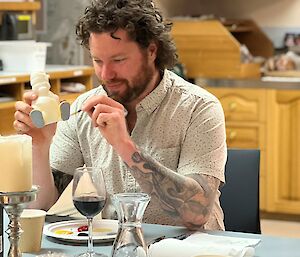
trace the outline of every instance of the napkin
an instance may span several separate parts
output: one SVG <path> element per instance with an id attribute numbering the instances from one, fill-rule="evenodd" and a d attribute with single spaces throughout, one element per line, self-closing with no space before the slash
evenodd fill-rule
<path id="1" fill-rule="evenodd" d="M 97 196 L 97 190 L 92 181 L 92 179 L 88 173 L 83 173 L 83 174 L 80 178 L 77 185 L 76 189 L 74 193 L 74 196 L 78 196 L 82 195 L 86 196 Z M 87 193 L 87 189 L 89 189 L 89 190 Z"/>
<path id="2" fill-rule="evenodd" d="M 72 194 L 72 187 L 73 179 L 65 189 L 57 201 L 47 212 L 48 215 L 55 215 L 73 217 L 71 218 L 85 219 L 85 217 L 78 212 L 73 203 Z M 93 218 L 95 219 L 101 219 L 101 213 L 100 213 Z"/>
<path id="3" fill-rule="evenodd" d="M 253 257 L 255 252 L 254 247 L 260 243 L 260 239 L 254 239 L 234 237 L 211 235 L 206 233 L 196 232 L 184 240 L 181 240 L 170 238 L 162 240 L 154 244 L 149 247 L 149 257 L 193 257 L 213 255 L 217 256 L 236 257 Z"/>

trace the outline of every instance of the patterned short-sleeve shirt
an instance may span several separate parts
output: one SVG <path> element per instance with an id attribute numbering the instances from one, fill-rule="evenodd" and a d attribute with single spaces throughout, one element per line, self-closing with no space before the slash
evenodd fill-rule
<path id="1" fill-rule="evenodd" d="M 203 174 L 215 177 L 224 183 L 224 168 L 226 160 L 226 145 L 225 126 L 223 110 L 217 98 L 199 86 L 189 83 L 170 71 L 165 70 L 163 78 L 159 85 L 136 106 L 137 120 L 134 128 L 131 133 L 131 138 L 143 153 L 157 161 L 161 165 L 167 168 L 172 172 L 176 172 L 183 175 L 194 174 Z M 102 168 L 106 182 L 107 191 L 109 195 L 121 192 L 136 192 L 141 190 L 128 168 L 112 147 L 101 135 L 100 131 L 92 126 L 90 118 L 84 111 L 72 117 L 67 121 L 59 123 L 50 151 L 50 164 L 53 169 L 72 175 L 76 168 L 84 165 Z M 178 219 L 168 216 L 163 210 L 158 199 L 153 195 L 144 215 L 144 222 L 174 225 L 182 225 Z M 220 207 L 218 192 L 209 221 L 205 225 L 205 229 L 224 229 L 223 220 L 223 213 Z M 85 101 L 92 95 L 105 94 L 104 89 L 100 86 L 79 96 L 72 106 L 71 111 L 79 110 Z M 103 212 L 103 217 L 110 218 L 115 218 L 114 209 L 109 201 Z"/>

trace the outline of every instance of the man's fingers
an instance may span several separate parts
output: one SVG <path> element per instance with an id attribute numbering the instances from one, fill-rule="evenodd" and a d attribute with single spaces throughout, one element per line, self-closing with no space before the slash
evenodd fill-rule
<path id="1" fill-rule="evenodd" d="M 28 132 L 31 128 L 22 122 L 21 122 L 17 120 L 16 119 L 13 123 L 13 126 L 15 130 L 19 133 L 24 133 Z"/>
<path id="2" fill-rule="evenodd" d="M 112 119 L 111 115 L 107 113 L 100 113 L 97 118 L 96 121 L 96 127 L 98 127 L 98 126 L 103 128 L 107 126 L 108 122 Z"/>
<path id="3" fill-rule="evenodd" d="M 28 104 L 29 105 L 31 105 L 32 101 L 36 100 L 38 96 L 32 91 L 27 91 L 29 92 L 25 92 L 23 96 L 23 98 L 24 102 Z"/>
<path id="4" fill-rule="evenodd" d="M 28 114 L 25 113 L 20 111 L 16 111 L 14 115 L 15 120 L 17 120 L 23 123 L 33 127 L 33 124 L 31 118 Z"/>
<path id="5" fill-rule="evenodd" d="M 33 108 L 28 104 L 24 102 L 20 101 L 17 101 L 15 104 L 15 109 L 18 111 L 25 113 L 29 115 Z"/>

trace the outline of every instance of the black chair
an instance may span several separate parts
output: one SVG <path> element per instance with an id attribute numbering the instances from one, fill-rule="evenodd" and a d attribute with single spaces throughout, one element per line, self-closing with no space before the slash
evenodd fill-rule
<path id="1" fill-rule="evenodd" d="M 261 232 L 260 226 L 259 203 L 259 172 L 260 150 L 256 149 L 228 149 L 228 156 L 225 168 L 225 173 L 226 183 L 220 190 L 221 192 L 220 201 L 224 214 L 224 221 L 226 231 L 231 231 L 251 233 L 255 233 L 260 234 Z"/>

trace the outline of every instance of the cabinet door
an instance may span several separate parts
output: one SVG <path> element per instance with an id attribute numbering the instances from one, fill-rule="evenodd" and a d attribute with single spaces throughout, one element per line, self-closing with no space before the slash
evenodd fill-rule
<path id="1" fill-rule="evenodd" d="M 259 135 L 259 128 L 256 126 L 243 126 L 240 124 L 228 124 L 230 125 L 226 125 L 226 138 L 228 147 L 233 148 L 260 148 Z"/>
<path id="2" fill-rule="evenodd" d="M 265 121 L 265 111 L 266 91 L 263 89 L 252 89 L 230 88 L 217 88 L 207 87 L 206 89 L 216 96 L 220 101 L 224 110 L 225 116 L 227 122 L 232 121 L 240 121 L 244 122 L 247 121 Z"/>
<path id="3" fill-rule="evenodd" d="M 266 109 L 266 102 L 267 94 L 265 89 L 252 89 L 230 88 L 221 88 L 207 87 L 206 89 L 217 97 L 221 103 L 224 111 L 226 126 L 227 145 L 231 148 L 258 148 L 261 150 L 265 150 L 265 131 Z"/>
<path id="4" fill-rule="evenodd" d="M 268 193 L 269 205 L 268 207 L 269 211 L 292 214 L 300 214 L 300 132 L 300 90 L 276 90 L 269 92 L 270 106 L 269 104 L 268 127 L 268 144 L 269 154 L 268 152 L 269 163 L 271 164 L 272 176 L 268 177 Z"/>

